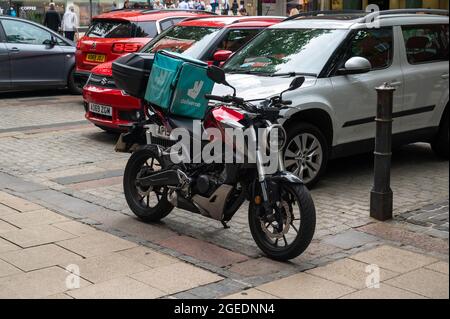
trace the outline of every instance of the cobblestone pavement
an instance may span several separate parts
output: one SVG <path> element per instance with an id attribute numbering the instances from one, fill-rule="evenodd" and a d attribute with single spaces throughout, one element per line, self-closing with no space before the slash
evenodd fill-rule
<path id="1" fill-rule="evenodd" d="M 437 160 L 427 144 L 410 145 L 394 152 L 392 167 L 392 188 L 394 192 L 395 219 L 387 223 L 379 223 L 369 217 L 368 208 L 369 195 L 372 183 L 372 155 L 362 155 L 332 162 L 324 179 L 312 192 L 317 212 L 317 229 L 313 243 L 303 255 L 288 263 L 275 263 L 263 257 L 252 240 L 247 224 L 246 207 L 242 207 L 231 222 L 231 229 L 223 229 L 220 223 L 176 209 L 159 224 L 144 224 L 132 217 L 123 197 L 121 182 L 121 175 L 129 154 L 114 153 L 113 148 L 117 136 L 105 133 L 91 125 L 82 122 L 83 108 L 78 96 L 28 96 L 24 98 L 3 98 L 0 94 L 0 113 L 8 116 L 6 124 L 0 123 L 0 188 L 63 214 L 130 240 L 134 240 L 220 274 L 229 279 L 245 280 L 246 285 L 237 287 L 235 282 L 226 280 L 217 286 L 181 293 L 180 298 L 198 296 L 208 292 L 213 296 L 220 296 L 239 288 L 258 285 L 268 281 L 322 265 L 386 243 L 426 251 L 441 259 L 448 260 L 448 226 L 449 170 L 448 161 Z M 414 223 L 427 215 L 427 224 Z M 36 120 L 28 120 L 35 113 Z M 45 116 L 48 111 L 52 116 Z"/>

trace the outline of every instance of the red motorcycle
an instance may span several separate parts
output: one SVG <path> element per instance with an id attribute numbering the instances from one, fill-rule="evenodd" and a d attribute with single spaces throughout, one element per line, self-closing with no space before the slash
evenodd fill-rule
<path id="1" fill-rule="evenodd" d="M 126 200 L 132 211 L 145 222 L 155 222 L 167 216 L 175 207 L 220 221 L 225 227 L 245 201 L 249 201 L 248 220 L 251 233 L 258 247 L 269 257 L 278 260 L 287 260 L 297 257 L 307 248 L 314 236 L 316 217 L 314 203 L 302 180 L 284 169 L 282 158 L 277 155 L 277 163 L 275 171 L 268 173 L 265 164 L 262 160 L 266 152 L 273 149 L 273 144 L 277 146 L 276 154 L 280 154 L 286 138 L 286 134 L 282 126 L 276 123 L 282 109 L 289 107 L 290 101 L 283 100 L 282 94 L 267 100 L 253 101 L 245 101 L 234 94 L 225 96 L 206 95 L 207 99 L 215 102 L 211 103 L 202 122 L 202 131 L 214 128 L 222 133 L 231 128 L 245 129 L 248 134 L 245 147 L 256 145 L 254 162 L 247 157 L 240 163 L 173 162 L 173 157 L 177 142 L 170 133 L 176 129 L 182 128 L 193 136 L 193 119 L 167 114 L 156 106 L 147 103 L 145 109 L 146 121 L 134 124 L 127 133 L 122 136 L 119 144 L 133 146 L 134 150 L 126 166 L 123 183 Z M 218 83 L 229 86 L 222 69 L 212 66 L 207 71 L 209 78 Z M 304 82 L 303 76 L 294 79 L 287 91 L 299 88 Z M 243 147 L 232 145 L 233 156 L 237 156 Z M 262 137 L 257 133 L 261 128 L 267 133 Z M 194 157 L 198 154 L 189 150 L 189 155 Z M 276 136 L 276 142 L 270 136 Z M 279 134 L 269 134 L 275 131 Z"/>

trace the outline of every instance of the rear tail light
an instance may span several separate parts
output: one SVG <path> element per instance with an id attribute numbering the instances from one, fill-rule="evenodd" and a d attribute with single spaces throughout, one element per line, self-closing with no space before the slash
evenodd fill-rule
<path id="1" fill-rule="evenodd" d="M 76 48 L 77 50 L 81 49 L 81 42 L 79 39 L 76 44 Z"/>
<path id="2" fill-rule="evenodd" d="M 126 53 L 135 52 L 139 50 L 141 46 L 141 44 L 139 43 L 115 43 L 113 46 L 112 51 L 115 53 Z"/>

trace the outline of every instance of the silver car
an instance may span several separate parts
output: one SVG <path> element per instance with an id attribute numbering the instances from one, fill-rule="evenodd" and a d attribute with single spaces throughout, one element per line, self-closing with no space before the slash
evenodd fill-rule
<path id="1" fill-rule="evenodd" d="M 76 86 L 73 80 L 73 75 L 75 64 L 75 44 L 47 28 L 33 22 L 17 18 L 6 16 L 0 16 L 0 92 L 5 91 L 14 91 L 68 87 L 72 93 L 77 94 L 81 92 L 80 88 Z"/>
<path id="2" fill-rule="evenodd" d="M 305 76 L 306 80 L 301 88 L 283 95 L 296 107 L 290 110 L 284 123 L 288 136 L 287 145 L 284 152 L 286 168 L 297 174 L 310 186 L 317 182 L 324 171 L 329 159 L 370 151 L 374 147 L 375 121 L 377 98 L 375 88 L 386 82 L 395 87 L 394 104 L 393 140 L 394 146 L 416 142 L 429 142 L 437 155 L 449 159 L 449 30 L 448 11 L 421 10 L 394 10 L 370 14 L 362 13 L 315 16 L 300 15 L 266 29 L 232 57 L 224 66 L 228 82 L 236 87 L 238 96 L 248 99 L 271 97 L 286 89 L 295 76 Z M 221 95 L 231 93 L 229 88 L 217 85 L 213 94 Z"/>

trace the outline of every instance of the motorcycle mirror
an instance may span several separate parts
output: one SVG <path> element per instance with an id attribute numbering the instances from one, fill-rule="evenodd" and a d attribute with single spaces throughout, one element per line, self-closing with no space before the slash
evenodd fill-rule
<path id="1" fill-rule="evenodd" d="M 220 68 L 216 66 L 212 65 L 207 68 L 207 75 L 210 79 L 216 83 L 221 84 L 226 84 L 225 76 L 225 72 Z"/>
<path id="2" fill-rule="evenodd" d="M 295 90 L 299 88 L 303 85 L 305 81 L 305 77 L 304 76 L 300 76 L 300 77 L 295 78 L 290 84 L 289 88 L 284 91 L 280 93 L 280 100 L 282 100 L 282 95 L 286 92 Z"/>
<path id="3" fill-rule="evenodd" d="M 225 72 L 219 67 L 212 65 L 207 67 L 207 75 L 210 79 L 216 83 L 220 84 L 225 85 L 233 89 L 233 96 L 236 96 L 236 89 L 227 82 Z"/>
<path id="4" fill-rule="evenodd" d="M 290 91 L 291 91 L 295 90 L 299 88 L 303 85 L 305 81 L 305 77 L 301 76 L 294 79 L 291 83 L 288 89 Z"/>

